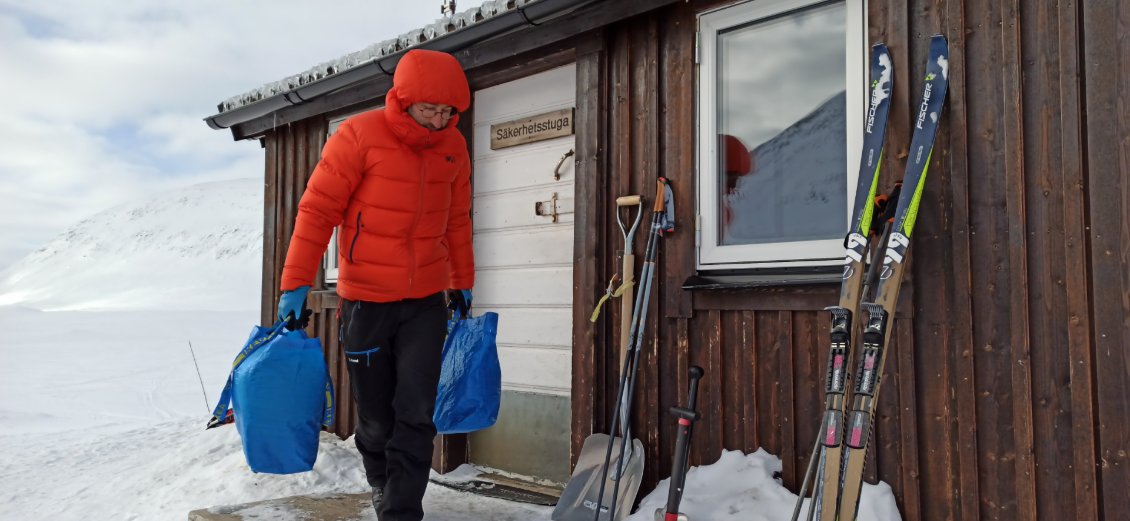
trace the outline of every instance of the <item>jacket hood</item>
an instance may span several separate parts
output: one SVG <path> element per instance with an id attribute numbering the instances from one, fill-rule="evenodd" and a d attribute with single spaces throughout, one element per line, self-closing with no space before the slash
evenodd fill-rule
<path id="1" fill-rule="evenodd" d="M 449 105 L 461 112 L 467 110 L 470 105 L 470 95 L 468 82 L 460 64 L 452 55 L 443 52 L 415 49 L 406 53 L 399 62 L 394 73 L 393 85 L 401 106 L 405 108 L 417 102 Z"/>

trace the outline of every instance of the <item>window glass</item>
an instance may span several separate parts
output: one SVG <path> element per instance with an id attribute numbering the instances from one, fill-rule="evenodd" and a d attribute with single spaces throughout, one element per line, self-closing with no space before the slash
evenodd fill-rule
<path id="1" fill-rule="evenodd" d="M 718 31 L 716 40 L 717 182 L 717 245 L 744 245 L 842 238 L 847 225 L 846 88 L 845 56 L 847 15 L 844 1 L 816 5 Z"/>

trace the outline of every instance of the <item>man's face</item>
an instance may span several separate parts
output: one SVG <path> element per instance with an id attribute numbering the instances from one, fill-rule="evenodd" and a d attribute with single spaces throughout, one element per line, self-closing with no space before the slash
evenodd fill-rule
<path id="1" fill-rule="evenodd" d="M 447 105 L 426 103 L 413 103 L 408 109 L 409 115 L 420 125 L 430 130 L 435 131 L 445 128 L 451 118 L 455 115 L 456 111 L 453 107 Z"/>

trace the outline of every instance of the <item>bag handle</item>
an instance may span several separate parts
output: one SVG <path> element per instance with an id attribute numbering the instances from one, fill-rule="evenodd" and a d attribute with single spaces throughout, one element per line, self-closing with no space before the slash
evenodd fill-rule
<path id="1" fill-rule="evenodd" d="M 233 361 L 232 368 L 216 406 L 213 411 L 213 417 L 207 422 L 206 430 L 225 424 L 230 402 L 235 370 L 257 349 L 267 344 L 281 334 L 286 334 L 292 332 L 287 326 L 287 322 L 280 320 L 266 334 L 247 343 Z M 328 430 L 333 428 L 335 416 L 335 396 L 332 381 L 327 367 L 325 378 L 325 393 L 326 399 L 323 414 L 322 425 Z"/>
<path id="2" fill-rule="evenodd" d="M 237 355 L 233 361 L 231 371 L 220 396 L 217 404 L 213 411 L 212 418 L 207 422 L 206 430 L 222 425 L 227 414 L 233 382 L 234 372 L 255 350 L 269 342 L 285 331 L 286 321 L 279 320 L 267 334 L 251 340 L 244 347 Z"/>
<path id="3" fill-rule="evenodd" d="M 327 366 L 325 378 L 325 392 L 326 400 L 323 413 L 322 425 L 327 430 L 332 430 L 335 420 L 335 397 L 332 380 Z"/>

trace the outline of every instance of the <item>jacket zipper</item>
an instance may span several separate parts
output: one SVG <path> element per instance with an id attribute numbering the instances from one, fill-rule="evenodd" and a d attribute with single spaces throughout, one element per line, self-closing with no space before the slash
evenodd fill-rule
<path id="1" fill-rule="evenodd" d="M 356 222 L 355 236 L 353 237 L 348 254 L 348 258 L 351 265 L 353 262 L 354 249 L 360 234 L 361 226 L 362 212 L 359 211 L 357 215 Z"/>
<path id="2" fill-rule="evenodd" d="M 414 249 L 414 244 L 415 232 L 418 226 L 422 213 L 422 207 L 424 200 L 424 191 L 426 167 L 426 149 L 431 136 L 425 137 L 425 151 L 421 155 L 421 166 L 419 174 L 418 193 L 418 199 L 413 224 L 408 239 L 408 246 L 410 257 L 409 287 L 408 291 L 411 296 L 414 286 L 414 279 L 416 271 L 416 261 Z"/>

